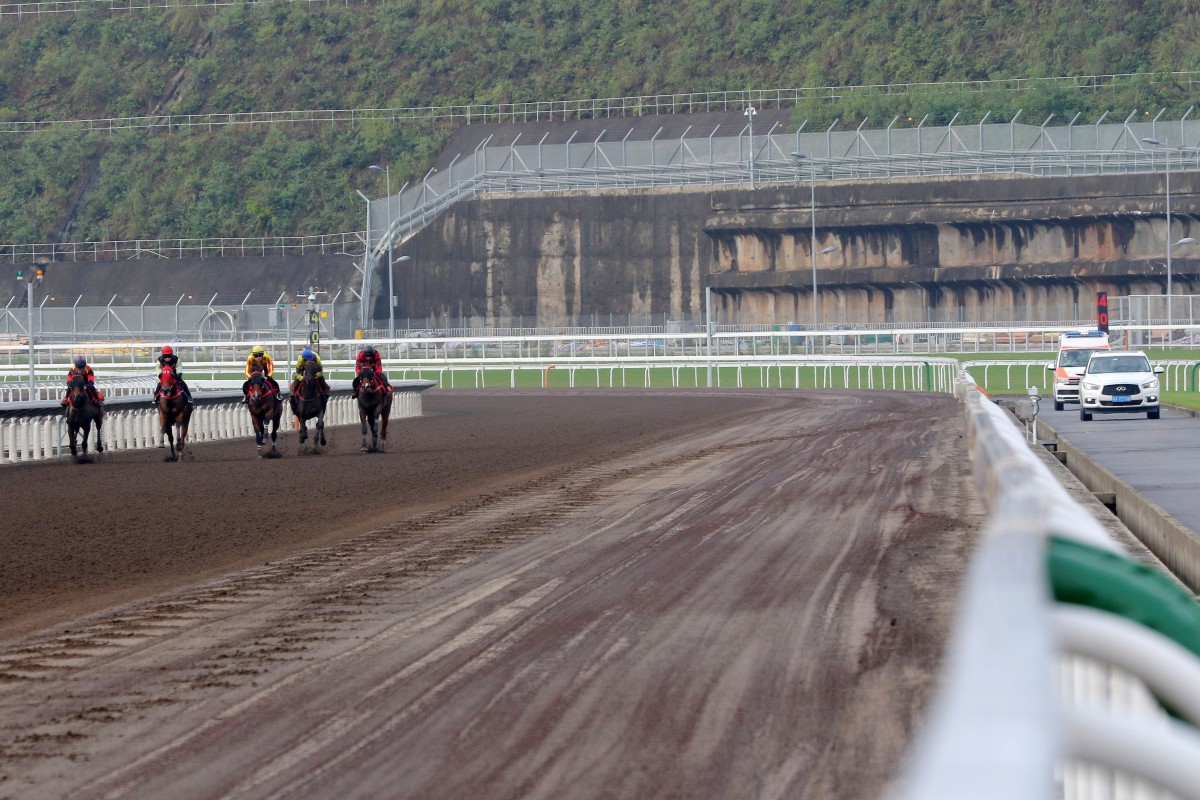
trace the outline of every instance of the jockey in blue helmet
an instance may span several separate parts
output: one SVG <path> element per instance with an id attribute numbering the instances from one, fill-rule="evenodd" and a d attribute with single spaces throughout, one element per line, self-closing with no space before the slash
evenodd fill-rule
<path id="1" fill-rule="evenodd" d="M 315 376 L 322 392 L 329 395 L 330 389 L 323 376 L 323 366 L 319 355 L 309 348 L 305 348 L 300 354 L 295 367 L 295 375 L 290 387 L 291 393 L 295 393 L 300 382 L 304 377 L 305 366 L 310 361 L 315 362 L 317 369 Z"/>

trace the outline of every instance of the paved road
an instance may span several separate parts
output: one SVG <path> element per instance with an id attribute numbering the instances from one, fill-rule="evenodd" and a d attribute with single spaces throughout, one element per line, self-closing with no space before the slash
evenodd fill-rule
<path id="1" fill-rule="evenodd" d="M 409 515 L 353 539 L 271 562 L 0 648 L 0 796 L 19 798 L 592 798 L 786 798 L 856 800 L 879 797 L 895 771 L 935 685 L 961 579 L 982 520 L 964 452 L 961 407 L 954 398 L 882 392 L 780 392 L 739 400 L 741 413 L 550 471 L 530 467 L 512 484 Z M 473 415 L 455 416 L 436 452 L 478 460 L 468 435 L 517 436 L 554 452 L 553 395 L 504 396 L 527 410 L 527 426 L 466 425 Z M 597 420 L 621 398 L 573 395 Z M 459 397 L 456 413 L 487 414 L 486 395 Z M 438 399 L 429 397 L 433 419 L 413 422 L 407 442 L 423 441 L 422 426 L 437 425 Z M 351 494 L 364 477 L 330 472 Z M 234 468 L 217 461 L 214 475 Z"/>
<path id="2" fill-rule="evenodd" d="M 1160 420 L 1148 420 L 1145 415 L 1095 415 L 1090 422 L 1080 421 L 1077 405 L 1068 405 L 1064 411 L 1056 412 L 1048 401 L 1042 400 L 1039 418 L 1049 423 L 1053 429 L 1087 452 L 1090 457 L 1133 487 L 1141 494 L 1164 509 L 1192 531 L 1200 533 L 1200 431 L 1200 420 L 1180 412 L 1164 408 Z"/>

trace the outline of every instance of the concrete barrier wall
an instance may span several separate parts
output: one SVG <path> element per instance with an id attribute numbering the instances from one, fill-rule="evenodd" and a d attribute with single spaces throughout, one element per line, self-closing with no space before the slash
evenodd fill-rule
<path id="1" fill-rule="evenodd" d="M 1118 517 L 1168 568 L 1194 592 L 1200 593 L 1200 541 L 1194 534 L 1158 505 L 1141 495 L 1128 484 L 1100 465 L 1094 462 L 1068 439 L 1056 434 L 1058 451 L 1065 454 L 1066 465 L 1091 492 L 1109 492 L 1115 496 Z"/>

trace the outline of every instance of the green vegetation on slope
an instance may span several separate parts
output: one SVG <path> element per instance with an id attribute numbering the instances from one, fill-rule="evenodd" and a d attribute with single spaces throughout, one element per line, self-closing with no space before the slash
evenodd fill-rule
<path id="1" fill-rule="evenodd" d="M 1091 3 L 1084 0 L 863 0 L 676 0 L 672 2 L 513 0 L 400 0 L 375 4 L 264 3 L 255 5 L 128 12 L 94 10 L 0 23 L 0 121 L 54 121 L 166 114 L 433 106 L 781 87 L 935 82 L 1200 69 L 1200 44 L 1194 36 L 1200 4 Z M 432 123 L 372 121 L 340 124 L 252 126 L 206 131 L 133 130 L 105 134 L 56 129 L 0 137 L 0 242 L 326 233 L 361 228 L 362 206 L 353 189 L 382 194 L 381 177 L 364 171 L 372 162 L 392 165 L 394 186 L 422 175 L 448 131 Z M 798 118 L 887 121 L 895 114 L 945 123 L 956 111 L 968 122 L 989 111 L 1001 119 L 1024 107 L 1028 119 L 1164 108 L 1180 114 L 1191 103 L 1187 88 L 1165 76 L 1091 93 L 1044 84 L 1019 95 L 1006 91 L 852 92 L 834 102 L 813 101 L 796 110 Z"/>

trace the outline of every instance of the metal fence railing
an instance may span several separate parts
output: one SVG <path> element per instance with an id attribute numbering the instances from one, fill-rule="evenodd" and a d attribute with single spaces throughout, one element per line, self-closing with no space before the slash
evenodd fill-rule
<path id="1" fill-rule="evenodd" d="M 1193 632 L 1200 624 L 1200 605 L 1186 588 L 1165 574 L 1147 569 L 1125 554 L 1088 511 L 1078 504 L 1033 453 L 1012 421 L 967 381 L 960 384 L 967 412 L 968 445 L 989 521 L 969 568 L 943 674 L 919 740 L 910 749 L 902 779 L 889 796 L 895 800 L 988 800 L 1082 798 L 1200 798 L 1200 646 Z"/>
<path id="2" fill-rule="evenodd" d="M 43 260 L 50 262 L 111 261 L 147 258 L 195 258 L 291 256 L 321 254 L 361 254 L 363 241 L 361 233 L 351 232 L 306 236 L 242 237 L 223 237 L 188 239 L 153 239 L 113 241 L 13 244 L 0 244 L 0 263 L 26 264 Z"/>
<path id="3" fill-rule="evenodd" d="M 1200 82 L 1200 71 L 1171 72 L 1106 74 L 1005 79 L 726 90 L 497 103 L 380 108 L 322 109 L 186 114 L 164 114 L 91 119 L 0 121 L 0 133 L 25 133 L 55 128 L 102 132 L 131 129 L 206 130 L 232 125 L 360 123 L 375 120 L 394 122 L 425 121 L 456 124 L 517 123 L 737 111 L 753 106 L 759 109 L 781 109 L 816 100 L 843 100 L 856 97 L 998 92 L 1020 94 L 1042 86 L 1091 92 L 1130 85 L 1167 85 L 1190 94 Z M 141 10 L 155 8 L 219 6 L 241 4 L 244 0 L 44 0 L 40 2 L 0 2 L 0 19 L 75 12 L 82 9 Z M 350 0 L 303 0 L 311 5 L 349 4 Z"/>

